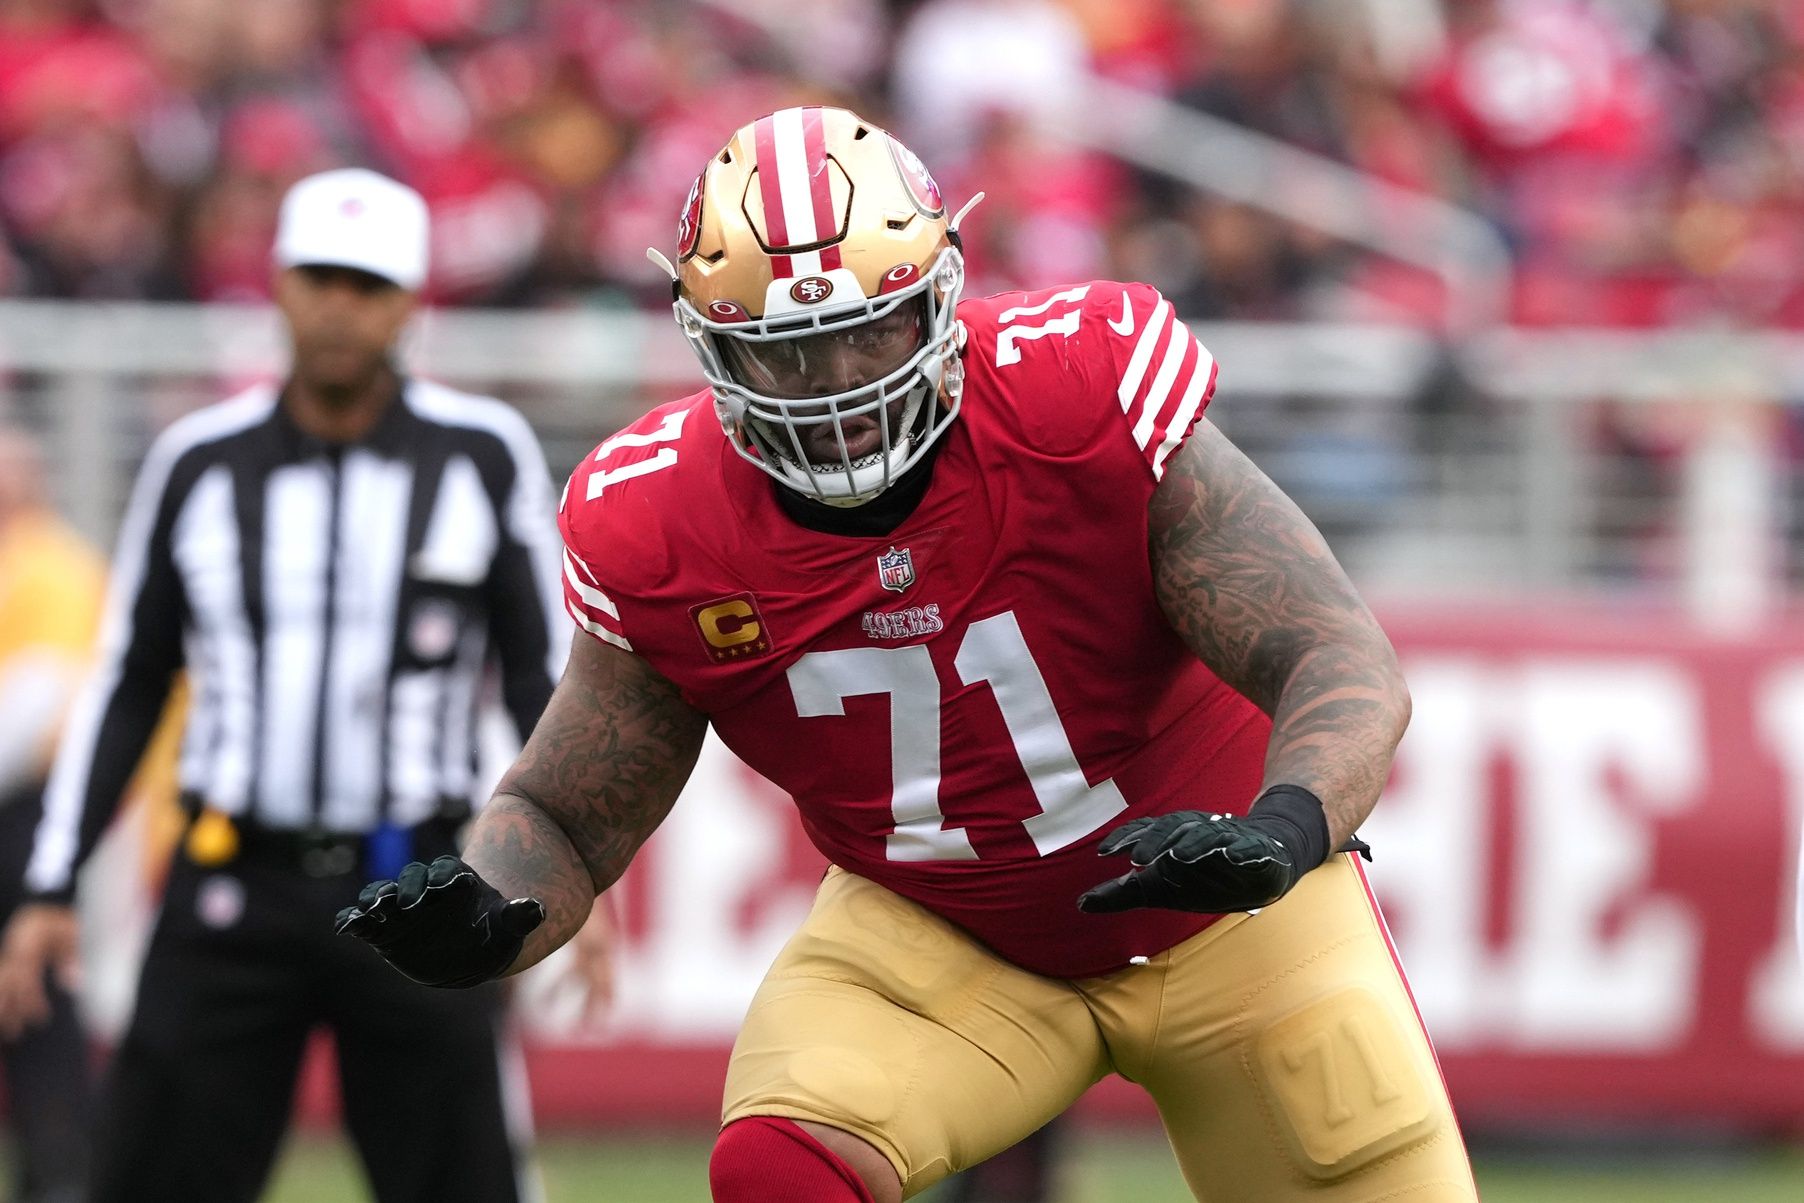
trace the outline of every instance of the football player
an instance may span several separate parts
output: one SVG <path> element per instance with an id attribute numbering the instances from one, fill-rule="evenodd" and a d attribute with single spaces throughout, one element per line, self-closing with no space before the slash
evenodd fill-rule
<path id="1" fill-rule="evenodd" d="M 677 798 L 710 724 L 737 754 L 793 796 L 808 834 L 832 863 L 811 914 L 771 967 L 737 1040 L 710 1175 L 717 1203 L 893 1203 L 1016 1142 L 1112 1073 L 1141 1084 L 1157 1103 L 1186 1179 L 1200 1199 L 1466 1201 L 1477 1195 L 1432 1051 L 1353 851 L 1408 719 L 1409 701 L 1391 646 L 1306 517 L 1205 418 L 1216 364 L 1152 287 L 1099 281 L 966 301 L 957 219 L 921 162 L 886 131 L 846 110 L 808 107 L 779 111 L 739 129 L 689 190 L 670 270 L 677 317 L 710 385 L 606 439 L 572 476 L 561 507 L 567 608 L 579 628 L 567 673 L 530 742 L 476 823 L 465 852 L 372 884 L 338 922 L 417 980 L 458 987 L 526 968 L 569 939 Z"/>

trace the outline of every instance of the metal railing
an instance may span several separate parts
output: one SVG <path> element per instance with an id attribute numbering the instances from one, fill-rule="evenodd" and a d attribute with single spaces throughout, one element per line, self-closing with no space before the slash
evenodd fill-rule
<path id="1" fill-rule="evenodd" d="M 1506 319 L 1512 257 L 1499 233 L 1481 217 L 1432 194 L 1404 187 L 1332 159 L 1188 107 L 1156 94 L 1094 76 L 1081 86 L 1082 103 L 1071 107 L 1071 120 L 1057 131 L 1073 140 L 1182 182 L 1433 273 L 1443 282 L 1446 298 L 1445 325 L 1466 334 L 1497 326 Z"/>
<path id="2" fill-rule="evenodd" d="M 1399 326 L 1192 324 L 1223 366 L 1211 416 L 1309 510 L 1367 589 L 1412 595 L 1606 589 L 1690 603 L 1700 614 L 1731 625 L 1761 614 L 1799 575 L 1797 500 L 1783 433 L 1783 399 L 1804 394 L 1804 334 L 1490 330 L 1450 343 Z M 59 499 L 91 535 L 109 539 L 137 461 L 155 432 L 177 416 L 282 368 L 282 345 L 272 312 L 248 308 L 0 302 L 0 415 L 41 429 L 51 450 Z M 437 380 L 507 397 L 538 429 L 555 472 L 564 473 L 598 440 L 652 406 L 700 386 L 699 377 L 673 323 L 658 313 L 429 312 L 408 337 L 408 359 Z"/>

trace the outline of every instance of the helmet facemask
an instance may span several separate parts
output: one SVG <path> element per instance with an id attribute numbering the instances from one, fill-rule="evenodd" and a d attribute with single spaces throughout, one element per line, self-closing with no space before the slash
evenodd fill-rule
<path id="1" fill-rule="evenodd" d="M 713 320 L 682 299 L 676 303 L 680 321 L 713 390 L 717 411 L 737 453 L 789 488 L 825 504 L 858 505 L 883 492 L 919 461 L 956 415 L 963 387 L 956 309 L 963 282 L 963 262 L 956 247 L 945 246 L 929 271 L 893 291 L 853 303 L 759 319 Z"/>

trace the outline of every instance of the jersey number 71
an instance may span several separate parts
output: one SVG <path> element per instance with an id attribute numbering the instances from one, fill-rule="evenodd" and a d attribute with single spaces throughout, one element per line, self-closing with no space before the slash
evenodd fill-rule
<path id="1" fill-rule="evenodd" d="M 788 679 L 800 717 L 841 716 L 845 697 L 890 694 L 893 832 L 886 839 L 887 858 L 894 861 L 970 860 L 977 857 L 964 828 L 946 825 L 939 798 L 941 750 L 940 683 L 928 647 L 919 644 L 894 648 L 855 648 L 807 653 L 788 669 Z M 1128 808 L 1112 778 L 1091 786 L 1078 763 L 1055 706 L 1012 611 L 971 623 L 961 642 L 954 664 L 964 684 L 988 683 L 1042 812 L 1022 823 L 1040 855 L 1046 856 L 1089 835 Z"/>

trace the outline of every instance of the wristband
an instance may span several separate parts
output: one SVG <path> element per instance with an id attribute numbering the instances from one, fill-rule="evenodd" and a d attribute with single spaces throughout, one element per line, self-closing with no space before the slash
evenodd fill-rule
<path id="1" fill-rule="evenodd" d="M 1304 787 L 1291 784 L 1278 784 L 1267 789 L 1256 799 L 1249 811 L 1249 816 L 1279 820 L 1295 830 L 1294 842 L 1288 845 L 1299 876 L 1321 865 L 1329 854 L 1329 831 L 1323 805 L 1317 796 Z"/>

